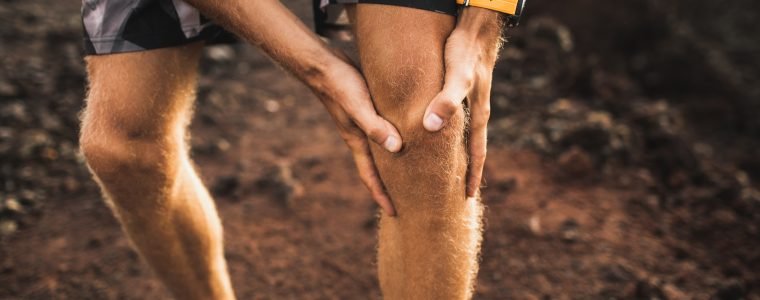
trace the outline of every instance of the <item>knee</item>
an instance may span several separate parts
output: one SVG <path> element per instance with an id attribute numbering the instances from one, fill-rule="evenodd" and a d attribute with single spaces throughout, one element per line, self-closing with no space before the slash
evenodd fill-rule
<path id="1" fill-rule="evenodd" d="M 397 202 L 406 199 L 415 199 L 414 207 L 442 207 L 441 202 L 463 190 L 468 161 L 465 141 L 466 117 L 464 110 L 457 111 L 448 121 L 444 128 L 436 132 L 429 132 L 423 126 L 424 105 L 410 101 L 409 108 L 401 111 L 395 121 L 391 120 L 398 129 L 405 144 L 399 153 L 389 153 L 385 151 L 375 151 L 373 154 L 382 179 L 392 196 Z M 431 199 L 426 203 L 422 203 L 421 199 Z M 415 188 L 410 190 L 410 185 Z"/>
<path id="2" fill-rule="evenodd" d="M 176 165 L 173 161 L 178 158 L 180 145 L 169 136 L 155 136 L 147 137 L 132 134 L 122 127 L 105 124 L 85 119 L 79 141 L 81 151 L 90 170 L 99 181 L 108 188 L 112 188 L 116 186 L 128 186 L 136 184 L 149 182 L 153 184 L 161 185 L 168 182 L 176 170 Z"/>

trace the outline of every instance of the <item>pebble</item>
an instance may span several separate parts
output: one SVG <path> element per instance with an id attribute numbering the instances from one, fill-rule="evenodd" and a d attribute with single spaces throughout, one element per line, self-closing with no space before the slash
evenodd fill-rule
<path id="1" fill-rule="evenodd" d="M 218 46 L 207 47 L 206 51 L 206 55 L 212 60 L 218 62 L 223 62 L 230 61 L 236 57 L 234 51 L 231 46 L 225 45 L 216 45 Z"/>
<path id="2" fill-rule="evenodd" d="M 10 197 L 5 200 L 4 207 L 5 205 L 5 210 L 16 213 L 23 213 L 24 211 L 23 207 L 18 201 L 18 200 L 12 197 Z"/>
<path id="3" fill-rule="evenodd" d="M 579 147 L 574 146 L 561 154 L 557 161 L 560 167 L 564 173 L 573 177 L 578 178 L 586 177 L 594 173 L 594 165 L 592 159 L 588 153 Z"/>
<path id="4" fill-rule="evenodd" d="M 18 227 L 18 226 L 16 222 L 11 220 L 0 220 L 0 236 L 7 236 L 17 231 Z"/>
<path id="5" fill-rule="evenodd" d="M 19 89 L 14 85 L 9 82 L 4 80 L 0 80 L 0 96 L 9 97 L 19 96 Z"/>
<path id="6" fill-rule="evenodd" d="M 562 240 L 566 242 L 572 242 L 576 241 L 579 237 L 580 233 L 578 229 L 579 225 L 577 221 L 572 218 L 568 218 L 563 222 L 560 233 Z"/>
<path id="7" fill-rule="evenodd" d="M 538 236 L 542 235 L 542 230 L 540 217 L 538 215 L 534 215 L 530 217 L 529 222 L 529 227 L 532 233 Z"/>
<path id="8" fill-rule="evenodd" d="M 265 108 L 267 112 L 272 113 L 274 113 L 280 110 L 280 105 L 278 101 L 269 99 L 271 100 L 266 100 L 265 104 Z"/>

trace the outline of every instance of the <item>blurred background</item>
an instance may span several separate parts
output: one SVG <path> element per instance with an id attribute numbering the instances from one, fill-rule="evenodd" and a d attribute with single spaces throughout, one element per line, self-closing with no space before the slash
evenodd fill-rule
<path id="1" fill-rule="evenodd" d="M 507 32 L 508 44 L 495 71 L 492 99 L 493 111 L 484 195 L 487 221 L 476 299 L 760 299 L 760 116 L 760 39 L 757 34 L 760 3 L 752 0 L 714 1 L 703 0 L 547 1 L 529 0 L 521 26 Z M 351 159 L 330 118 L 310 92 L 254 48 L 243 45 L 208 47 L 204 53 L 195 120 L 192 126 L 193 157 L 215 198 L 225 227 L 226 255 L 239 299 L 357 299 L 380 298 L 375 272 L 375 207 L 357 177 Z M 169 295 L 133 251 L 102 200 L 77 151 L 78 115 L 83 106 L 85 83 L 78 1 L 4 0 L 0 2 L 0 253 L 0 299 L 164 299 Z M 285 1 L 309 26 L 313 22 L 310 1 Z"/>

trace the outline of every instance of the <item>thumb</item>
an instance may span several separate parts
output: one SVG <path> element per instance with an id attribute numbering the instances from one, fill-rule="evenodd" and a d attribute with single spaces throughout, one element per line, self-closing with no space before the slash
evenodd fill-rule
<path id="1" fill-rule="evenodd" d="M 364 114 L 362 117 L 354 119 L 357 124 L 367 136 L 371 140 L 376 143 L 383 146 L 388 152 L 398 152 L 402 146 L 402 141 L 400 135 L 395 127 L 389 122 L 375 113 L 376 114 Z"/>
<path id="2" fill-rule="evenodd" d="M 453 76 L 446 76 L 446 80 L 442 89 L 433 99 L 427 108 L 423 120 L 423 125 L 426 130 L 433 132 L 437 131 L 444 127 L 445 123 L 460 109 L 465 98 L 472 84 L 471 77 L 463 76 Z"/>

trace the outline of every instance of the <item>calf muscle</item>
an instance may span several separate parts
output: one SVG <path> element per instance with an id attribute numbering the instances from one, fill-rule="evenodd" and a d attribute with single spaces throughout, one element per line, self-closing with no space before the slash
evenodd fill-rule
<path id="1" fill-rule="evenodd" d="M 446 15 L 399 7 L 361 4 L 357 7 L 356 28 L 362 67 L 378 112 L 398 128 L 405 143 L 403 150 L 396 154 L 389 153 L 374 144 L 372 151 L 378 170 L 398 213 L 396 218 L 383 217 L 380 222 L 378 263 L 379 279 L 384 296 L 388 299 L 463 299 L 471 297 L 472 285 L 477 269 L 477 256 L 480 244 L 482 207 L 477 199 L 465 199 L 465 181 L 467 169 L 467 154 L 465 146 L 465 115 L 463 111 L 457 112 L 440 132 L 431 133 L 422 128 L 422 119 L 427 103 L 441 90 L 444 73 L 443 45 L 454 26 L 454 18 Z"/>
<path id="2" fill-rule="evenodd" d="M 212 199 L 197 176 L 187 154 L 185 134 L 193 101 L 201 43 L 186 46 L 131 53 L 89 57 L 87 61 L 90 89 L 83 118 L 80 145 L 89 167 L 134 246 L 178 299 L 234 299 L 224 261 L 222 245 L 222 229 Z"/>

